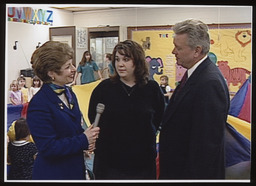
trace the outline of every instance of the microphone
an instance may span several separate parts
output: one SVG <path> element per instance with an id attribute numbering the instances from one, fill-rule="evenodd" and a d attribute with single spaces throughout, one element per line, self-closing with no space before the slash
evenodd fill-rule
<path id="1" fill-rule="evenodd" d="M 104 110 L 105 109 L 105 105 L 101 103 L 98 103 L 96 109 L 97 114 L 96 115 L 94 122 L 93 127 L 97 127 L 100 119 L 100 117 Z"/>

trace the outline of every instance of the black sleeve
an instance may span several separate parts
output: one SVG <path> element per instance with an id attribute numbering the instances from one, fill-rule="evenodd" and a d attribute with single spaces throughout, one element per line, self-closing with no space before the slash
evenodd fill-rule
<path id="1" fill-rule="evenodd" d="M 102 102 L 103 97 L 102 94 L 104 91 L 104 82 L 102 82 L 96 86 L 91 95 L 89 103 L 88 113 L 88 117 L 90 121 L 90 122 L 92 125 L 95 119 L 96 114 L 96 110 L 97 104 Z"/>
<path id="2" fill-rule="evenodd" d="M 156 83 L 158 82 L 152 81 L 152 90 L 153 88 L 155 98 L 154 99 L 154 106 L 153 104 L 155 112 L 154 123 L 157 130 L 159 129 L 160 124 L 161 124 L 164 112 L 165 105 L 164 96 L 161 91 L 159 85 Z"/>

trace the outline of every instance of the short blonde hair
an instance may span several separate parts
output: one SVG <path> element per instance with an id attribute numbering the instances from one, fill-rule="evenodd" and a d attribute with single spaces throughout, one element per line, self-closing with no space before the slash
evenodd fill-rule
<path id="1" fill-rule="evenodd" d="M 9 89 L 10 87 L 10 91 L 13 84 L 14 85 L 17 87 L 17 91 L 19 86 L 18 85 L 18 81 L 17 80 L 13 80 L 12 83 L 11 82 Z"/>

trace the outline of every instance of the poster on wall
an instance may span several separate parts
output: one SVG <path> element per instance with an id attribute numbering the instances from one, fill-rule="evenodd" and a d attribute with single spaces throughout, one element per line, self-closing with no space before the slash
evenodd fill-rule
<path id="1" fill-rule="evenodd" d="M 230 24 L 208 25 L 211 42 L 210 51 L 208 55 L 210 58 L 219 68 L 227 82 L 230 92 L 237 92 L 249 76 L 250 76 L 252 68 L 252 57 L 251 24 Z M 176 83 L 180 80 L 186 70 L 180 66 L 177 66 L 175 57 L 172 53 L 174 46 L 172 37 L 173 33 L 172 26 L 155 26 L 153 27 L 128 27 L 128 37 L 142 45 L 146 55 L 146 60 L 149 64 L 150 68 L 150 78 L 157 81 L 159 84 L 161 75 L 167 75 L 169 78 L 169 84 L 172 88 L 176 88 Z"/>
<path id="2" fill-rule="evenodd" d="M 81 28 L 77 28 L 76 31 L 76 36 L 77 40 L 76 38 L 77 43 L 76 41 L 77 45 L 77 48 L 84 48 L 86 49 L 88 44 L 88 40 L 87 37 L 88 39 L 87 29 L 85 28 L 79 27 Z"/>

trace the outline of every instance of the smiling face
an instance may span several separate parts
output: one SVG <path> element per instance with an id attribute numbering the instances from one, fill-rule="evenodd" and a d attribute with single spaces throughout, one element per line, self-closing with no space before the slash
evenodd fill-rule
<path id="1" fill-rule="evenodd" d="M 25 87 L 26 82 L 25 81 L 24 79 L 20 79 L 18 82 L 20 88 Z"/>
<path id="2" fill-rule="evenodd" d="M 122 55 L 118 52 L 116 52 L 115 59 L 115 67 L 117 72 L 120 77 L 121 80 L 125 82 L 133 82 L 135 81 L 134 70 L 135 70 L 135 66 L 133 60 L 131 58 L 124 55 Z"/>
<path id="3" fill-rule="evenodd" d="M 53 83 L 60 86 L 65 86 L 63 85 L 71 83 L 73 82 L 76 70 L 76 69 L 72 63 L 72 59 L 70 59 L 63 65 L 62 66 L 59 72 L 60 73 L 57 73 L 53 71 L 49 71 L 48 74 L 52 79 L 55 79 L 51 82 Z"/>
<path id="4" fill-rule="evenodd" d="M 38 80 L 34 80 L 33 83 L 35 87 L 39 87 L 40 85 L 40 81 Z"/>
<path id="5" fill-rule="evenodd" d="M 87 53 L 86 51 L 85 56 L 86 61 L 90 61 L 91 57 L 90 53 L 88 51 Z"/>
<path id="6" fill-rule="evenodd" d="M 16 91 L 18 90 L 18 84 L 17 83 L 13 83 L 10 85 L 10 89 L 15 92 Z"/>

